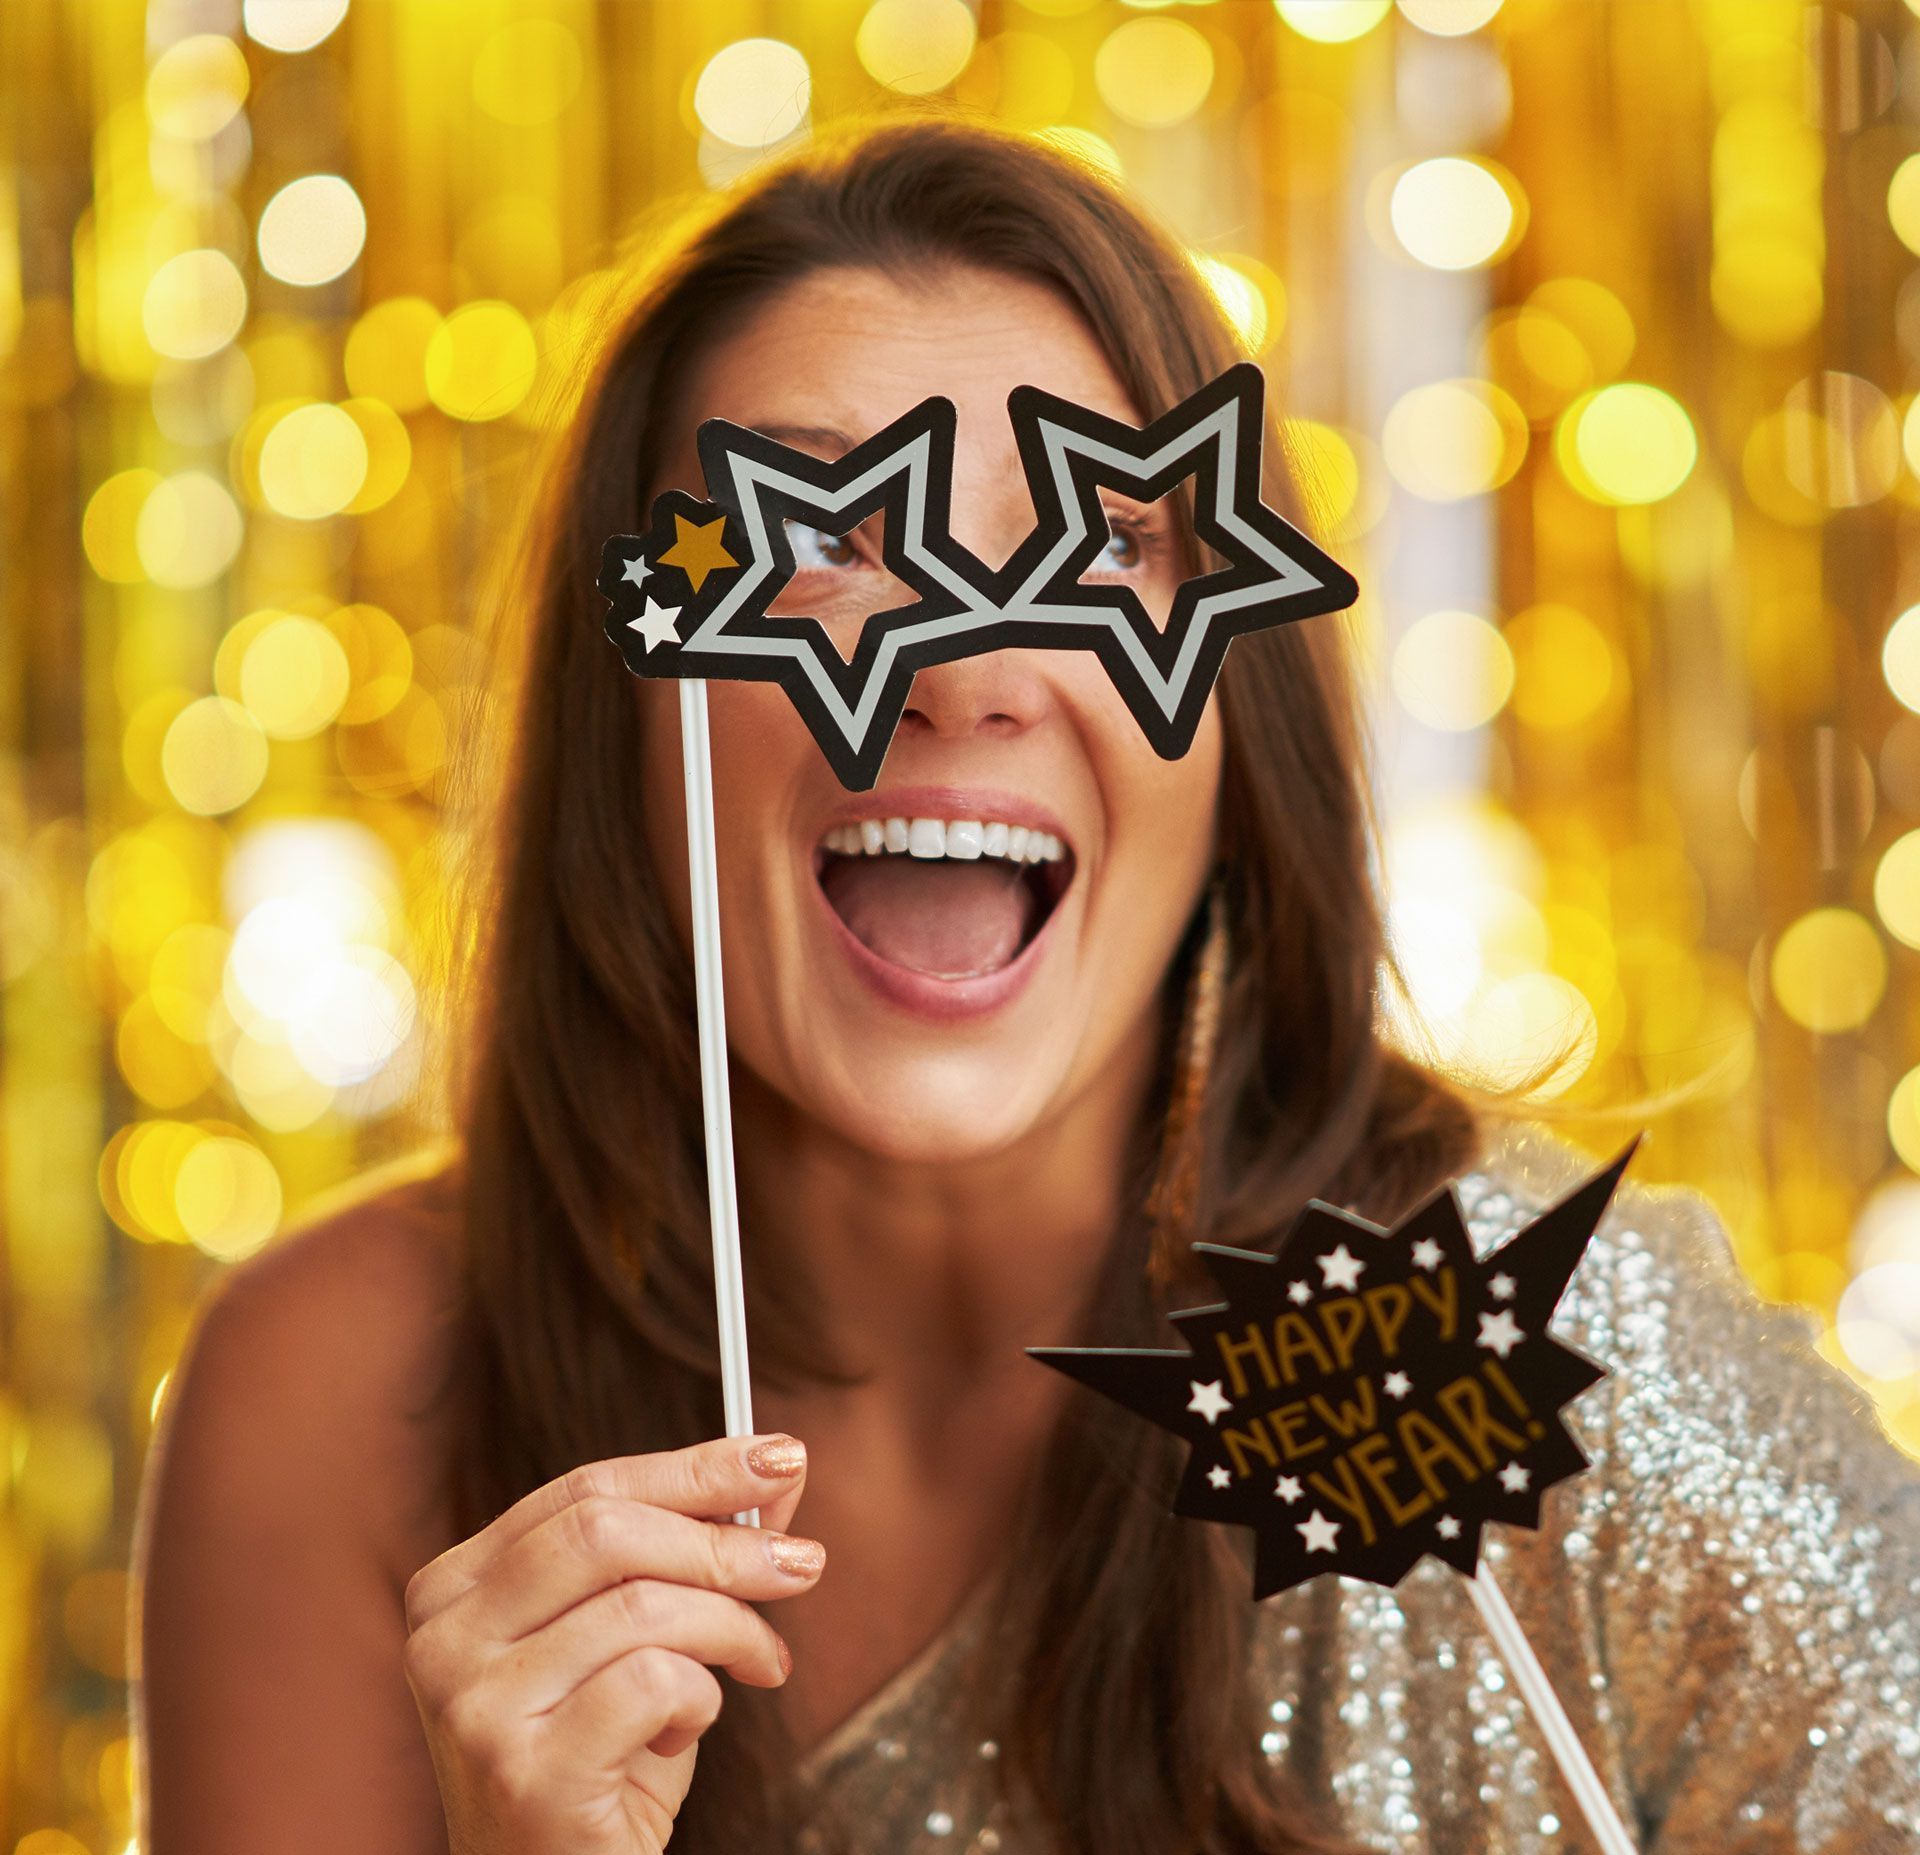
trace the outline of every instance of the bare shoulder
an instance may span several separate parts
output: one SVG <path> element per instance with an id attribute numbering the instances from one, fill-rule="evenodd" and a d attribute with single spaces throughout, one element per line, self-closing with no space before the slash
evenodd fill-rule
<path id="1" fill-rule="evenodd" d="M 216 1464 L 237 1495 L 269 1509 L 287 1502 L 303 1523 L 358 1534 L 404 1582 L 410 1557 L 445 1528 L 440 1501 L 448 1422 L 442 1399 L 460 1312 L 460 1247 L 456 1172 L 442 1155 L 371 1173 L 305 1211 L 291 1230 L 223 1275 L 198 1309 L 158 1444 L 160 1450 Z M 192 1476 L 197 1461 L 180 1461 L 173 1469 Z"/>

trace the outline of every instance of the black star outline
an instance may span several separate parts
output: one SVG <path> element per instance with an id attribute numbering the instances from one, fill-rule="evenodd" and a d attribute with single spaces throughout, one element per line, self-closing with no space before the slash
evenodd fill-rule
<path id="1" fill-rule="evenodd" d="M 918 669 L 1004 648 L 1093 649 L 1157 753 L 1175 759 L 1187 750 L 1233 636 L 1348 606 L 1358 591 L 1348 572 L 1260 500 L 1264 380 L 1257 366 L 1242 362 L 1146 427 L 1135 428 L 1029 386 L 1010 394 L 1009 413 L 1036 510 L 1036 526 L 998 571 L 953 540 L 949 525 L 955 407 L 931 397 L 837 460 L 826 461 L 724 420 L 704 422 L 697 439 L 710 502 L 669 490 L 654 501 L 647 533 L 608 539 L 597 585 L 610 604 L 605 628 L 636 675 L 777 681 L 785 689 L 843 784 L 858 791 L 873 786 Z M 1162 633 L 1129 588 L 1076 583 L 1110 537 L 1097 492 L 1102 484 L 1151 501 L 1191 475 L 1197 482 L 1195 529 L 1229 564 L 1181 584 Z M 917 601 L 869 616 L 848 658 L 816 617 L 767 613 L 795 570 L 784 521 L 793 516 L 840 535 L 884 509 L 883 559 Z M 641 608 L 626 568 L 638 557 L 667 572 L 658 557 L 674 536 L 674 516 L 707 523 L 724 514 L 724 539 L 741 550 L 737 569 L 716 570 L 682 601 L 685 639 L 648 648 L 631 625 Z"/>
<path id="2" fill-rule="evenodd" d="M 1429 1553 L 1470 1577 L 1477 1570 L 1485 1527 L 1494 1522 L 1537 1529 L 1546 1491 L 1588 1468 L 1588 1457 L 1561 1414 L 1575 1398 L 1608 1375 L 1604 1365 L 1549 1333 L 1551 1319 L 1638 1142 L 1483 1258 L 1476 1257 L 1453 1185 L 1443 1187 L 1391 1230 L 1318 1201 L 1309 1204 L 1271 1253 L 1201 1243 L 1193 1246 L 1228 1299 L 1168 1316 L 1188 1343 L 1183 1349 L 1028 1347 L 1030 1355 L 1182 1439 L 1190 1446 L 1173 1511 L 1183 1517 L 1247 1525 L 1254 1533 L 1254 1598 L 1264 1598 L 1330 1571 L 1391 1587 Z M 1519 1285 L 1510 1306 L 1527 1335 L 1502 1368 L 1522 1390 L 1533 1417 L 1524 1448 L 1512 1453 L 1529 1471 L 1528 1487 L 1515 1493 L 1499 1485 L 1499 1459 L 1400 1526 L 1383 1528 L 1369 1545 L 1355 1526 L 1344 1527 L 1336 1556 L 1308 1555 L 1290 1524 L 1298 1516 L 1272 1499 L 1269 1465 L 1222 1491 L 1209 1485 L 1204 1471 L 1223 1456 L 1223 1432 L 1184 1410 L 1185 1389 L 1198 1370 L 1214 1369 L 1195 1342 L 1290 1308 L 1285 1292 L 1288 1273 L 1334 1240 L 1366 1244 L 1375 1283 L 1411 1277 L 1411 1244 L 1430 1237 L 1456 1272 L 1462 1295 L 1455 1338 L 1418 1363 L 1417 1384 L 1432 1386 L 1474 1353 L 1474 1313 L 1493 1304 L 1484 1285 L 1493 1272 L 1506 1271 Z M 1315 1465 L 1305 1459 L 1282 1470 L 1305 1478 Z M 1444 1536 L 1438 1523 L 1449 1516 L 1460 1524 L 1455 1537 Z"/>

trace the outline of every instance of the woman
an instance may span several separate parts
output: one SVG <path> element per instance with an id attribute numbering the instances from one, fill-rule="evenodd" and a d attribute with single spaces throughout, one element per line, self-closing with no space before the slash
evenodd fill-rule
<path id="1" fill-rule="evenodd" d="M 1183 255 L 1102 182 L 1041 146 L 950 122 L 904 121 L 759 177 L 674 252 L 609 341 L 535 523 L 518 724 L 502 802 L 458 1160 L 363 1198 L 232 1273 L 202 1319 L 169 1408 L 143 1515 L 146 1854 L 650 1855 L 659 1849 L 1285 1851 L 1366 1839 L 1412 1850 L 1545 1848 L 1578 1822 L 1454 1575 L 1428 1563 L 1394 1594 L 1326 1580 L 1255 1608 L 1236 1541 L 1165 1513 L 1179 1445 L 1034 1365 L 1025 1344 L 1161 1339 L 1158 1311 L 1201 1297 L 1182 1261 L 1190 1238 L 1269 1244 L 1311 1195 L 1387 1220 L 1475 1159 L 1481 1141 L 1462 1103 L 1380 1044 L 1362 778 L 1334 626 L 1317 620 L 1238 640 L 1191 753 L 1159 762 L 1088 654 L 1012 651 L 922 672 L 875 792 L 844 793 L 777 689 L 715 684 L 710 695 L 758 1438 L 721 1442 L 705 1221 L 678 747 L 670 687 L 626 678 L 606 644 L 593 564 L 662 486 L 700 487 L 692 434 L 719 415 L 831 456 L 935 391 L 958 405 L 954 532 L 987 562 L 1005 558 L 1032 519 L 1004 408 L 1023 381 L 1139 424 L 1229 365 L 1233 344 Z M 1582 1265 L 1562 1325 L 1616 1371 L 1577 1411 L 1598 1466 L 1495 1556 L 1604 1776 L 1650 1848 L 1895 1848 L 1916 1833 L 1914 1478 L 1801 1340 L 1746 1299 L 1702 1210 L 1628 1192 Z M 790 606 L 846 629 L 893 602 L 874 534 L 796 530 Z M 1180 502 L 1108 505 L 1113 541 L 1094 569 L 1163 614 L 1191 559 Z M 1558 1151 L 1507 1141 L 1462 1187 L 1484 1241 L 1566 1182 Z M 1040 859 L 888 854 L 913 818 L 931 851 L 968 823 L 1024 828 Z"/>

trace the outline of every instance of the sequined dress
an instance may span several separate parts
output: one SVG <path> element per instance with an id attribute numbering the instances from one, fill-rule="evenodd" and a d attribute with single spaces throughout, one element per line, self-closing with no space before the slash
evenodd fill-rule
<path id="1" fill-rule="evenodd" d="M 1553 1331 L 1605 1363 L 1613 1374 L 1570 1408 L 1594 1468 L 1548 1494 L 1540 1532 L 1493 1528 L 1487 1556 L 1629 1829 L 1646 1855 L 1884 1855 L 1920 1850 L 1920 1468 L 1886 1441 L 1866 1399 L 1812 1350 L 1806 1318 L 1759 1302 L 1743 1282 L 1714 1213 L 1690 1192 L 1624 1185 L 1562 1300 Z M 1427 1559 L 1395 1591 L 1327 1576 L 1264 1603 L 1252 1641 L 1262 1713 L 1248 1731 L 1355 1840 L 1412 1855 L 1543 1855 L 1595 1845 L 1457 1573 Z M 1045 1855 L 1048 1845 L 1001 1792 L 997 1743 L 965 1727 L 965 1663 L 986 1619 L 980 1598 L 801 1765 L 802 1849 L 836 1855 L 966 1850 Z M 1505 1133 L 1457 1188 L 1477 1250 L 1485 1254 L 1592 1168 L 1539 1133 Z"/>

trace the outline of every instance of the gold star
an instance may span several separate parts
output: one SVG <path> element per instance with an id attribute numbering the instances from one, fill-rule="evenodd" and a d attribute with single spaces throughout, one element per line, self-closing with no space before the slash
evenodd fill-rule
<path id="1" fill-rule="evenodd" d="M 708 572 L 738 566 L 737 561 L 727 553 L 721 538 L 725 522 L 724 516 L 701 526 L 675 513 L 676 539 L 674 545 L 657 556 L 659 562 L 680 568 L 697 594 Z"/>

